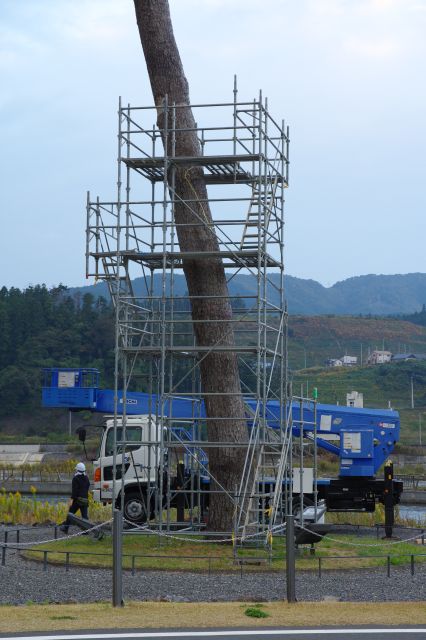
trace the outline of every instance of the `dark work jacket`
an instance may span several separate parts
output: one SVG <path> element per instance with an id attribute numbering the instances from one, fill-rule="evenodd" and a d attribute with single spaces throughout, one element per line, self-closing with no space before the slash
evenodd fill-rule
<path id="1" fill-rule="evenodd" d="M 76 473 L 72 480 L 72 490 L 71 497 L 74 501 L 79 498 L 83 498 L 86 503 L 88 497 L 88 493 L 90 485 L 89 479 L 86 474 L 80 473 Z"/>

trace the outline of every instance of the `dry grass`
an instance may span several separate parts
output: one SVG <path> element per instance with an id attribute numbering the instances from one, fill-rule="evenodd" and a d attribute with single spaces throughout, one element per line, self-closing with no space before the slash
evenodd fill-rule
<path id="1" fill-rule="evenodd" d="M 261 619 L 249 618 L 244 613 L 245 609 L 254 603 L 185 603 L 131 602 L 121 609 L 113 609 L 109 603 L 86 604 L 6 606 L 1 607 L 0 626 L 0 633 L 13 632 L 86 629 L 143 628 L 216 627 L 256 627 L 263 628 L 268 626 L 301 627 L 326 625 L 339 626 L 360 626 L 360 620 L 365 625 L 419 625 L 426 624 L 426 603 L 357 603 L 335 602 L 298 603 L 290 605 L 285 602 L 264 603 L 262 609 L 269 614 L 269 618 Z"/>
<path id="2" fill-rule="evenodd" d="M 39 501 L 35 487 L 31 487 L 32 497 L 23 496 L 20 492 L 11 493 L 7 493 L 4 489 L 0 489 L 0 521 L 4 523 L 15 525 L 51 524 L 63 522 L 68 512 L 68 500 L 64 500 L 53 504 L 46 500 Z M 111 516 L 111 509 L 93 501 L 92 494 L 89 494 L 89 500 L 90 518 L 92 522 L 99 523 L 109 520 Z"/>

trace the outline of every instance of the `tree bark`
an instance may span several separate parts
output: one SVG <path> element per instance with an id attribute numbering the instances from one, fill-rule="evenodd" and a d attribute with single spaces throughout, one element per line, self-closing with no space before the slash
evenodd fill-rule
<path id="1" fill-rule="evenodd" d="M 189 105 L 176 110 L 176 128 L 185 130 L 176 135 L 175 156 L 199 157 L 201 150 L 195 130 L 195 122 L 190 106 L 189 89 L 174 36 L 167 0 L 134 0 L 138 27 L 158 116 L 158 125 L 161 130 L 164 126 L 164 99 L 167 94 L 168 104 Z M 183 268 L 191 301 L 193 325 L 197 344 L 204 347 L 221 346 L 232 349 L 234 342 L 232 312 L 224 268 L 221 258 L 183 259 Z M 211 352 L 205 357 L 200 352 L 200 375 L 206 410 L 209 442 L 247 442 L 247 430 L 236 354 L 232 352 Z M 175 220 L 181 252 L 219 252 L 218 240 L 214 232 L 212 216 L 207 200 L 207 191 L 203 170 L 198 167 L 182 167 L 175 170 L 175 190 L 178 197 L 175 206 Z M 241 447 L 209 448 L 209 466 L 211 475 L 231 494 L 240 481 L 245 459 L 245 449 Z M 209 528 L 220 531 L 233 530 L 233 506 L 230 498 L 222 493 L 213 493 L 210 498 Z M 190 208 L 180 201 L 199 199 L 199 203 L 192 203 Z M 213 481 L 210 486 L 213 491 L 221 489 Z M 200 220 L 205 221 L 205 225 L 200 225 Z"/>

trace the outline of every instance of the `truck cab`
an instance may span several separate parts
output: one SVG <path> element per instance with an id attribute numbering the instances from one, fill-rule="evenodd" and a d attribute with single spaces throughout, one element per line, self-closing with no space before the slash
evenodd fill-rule
<path id="1" fill-rule="evenodd" d="M 113 471 L 114 467 L 114 417 L 107 418 L 102 435 L 97 458 L 94 462 L 94 483 L 93 496 L 95 501 L 107 504 L 113 501 L 120 504 L 124 484 L 124 517 L 131 522 L 141 523 L 149 519 L 154 509 L 154 487 L 157 480 L 160 450 L 160 432 L 158 426 L 153 419 L 146 415 L 126 416 L 124 429 L 122 417 L 117 418 L 116 440 L 117 444 L 116 461 L 115 496 L 113 495 L 114 487 Z M 124 479 L 122 478 L 123 462 L 123 449 L 124 451 Z"/>

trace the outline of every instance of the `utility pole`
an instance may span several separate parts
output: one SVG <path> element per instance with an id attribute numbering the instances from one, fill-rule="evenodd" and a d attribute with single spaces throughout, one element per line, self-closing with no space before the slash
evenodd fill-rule
<path id="1" fill-rule="evenodd" d="M 414 409 L 414 392 L 413 379 L 413 375 L 411 374 L 411 408 Z"/>
<path id="2" fill-rule="evenodd" d="M 118 392 L 120 365 L 120 303 L 118 293 L 120 289 L 120 278 L 122 271 L 117 260 L 115 287 L 117 297 L 115 307 L 115 347 L 114 352 L 115 356 L 114 369 L 114 408 L 113 455 L 112 518 L 113 516 L 112 537 L 113 556 L 112 561 L 112 607 L 123 607 L 122 582 L 122 545 L 123 511 L 117 508 L 117 473 L 118 465 L 117 460 L 119 432 L 121 440 L 123 440 L 123 425 L 125 421 L 125 408 L 122 412 L 123 415 L 120 432 L 118 428 L 119 402 L 119 390 Z M 117 225 L 116 229 L 117 245 L 117 256 L 119 253 L 120 245 L 119 241 L 121 230 L 120 226 L 121 222 L 121 124 L 121 97 L 120 95 L 118 114 L 118 145 L 117 164 L 118 168 L 117 177 Z M 124 487 L 124 476 L 121 475 L 120 483 L 121 487 L 121 506 L 123 505 Z M 121 450 L 122 460 L 124 457 L 123 446 Z M 125 393 L 123 399 L 123 407 L 125 407 Z"/>
<path id="3" fill-rule="evenodd" d="M 418 414 L 419 422 L 419 446 L 422 446 L 422 418 L 421 413 Z"/>

